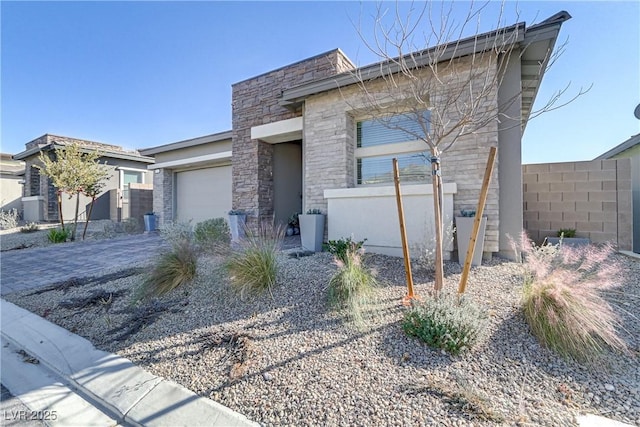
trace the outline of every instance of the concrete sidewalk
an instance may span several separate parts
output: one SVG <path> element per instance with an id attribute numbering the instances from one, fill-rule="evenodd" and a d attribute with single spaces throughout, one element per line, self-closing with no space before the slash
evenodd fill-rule
<path id="1" fill-rule="evenodd" d="M 259 426 L 243 416 L 209 399 L 204 398 L 171 381 L 156 376 L 136 366 L 127 359 L 96 349 L 89 341 L 11 303 L 0 299 L 0 307 L 2 330 L 2 383 L 32 410 L 47 415 L 46 411 L 55 411 L 55 420 L 44 420 L 47 424 L 55 426 L 107 426 L 122 425 L 145 426 Z M 20 350 L 24 350 L 21 356 L 25 360 L 20 360 L 16 355 Z"/>

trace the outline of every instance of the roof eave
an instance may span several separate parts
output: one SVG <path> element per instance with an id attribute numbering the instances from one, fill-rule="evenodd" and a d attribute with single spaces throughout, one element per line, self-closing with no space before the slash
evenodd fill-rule
<path id="1" fill-rule="evenodd" d="M 379 62 L 364 67 L 288 89 L 283 91 L 280 104 L 284 106 L 302 102 L 307 96 L 355 84 L 362 80 L 366 81 L 375 79 L 387 74 L 393 74 L 399 72 L 399 66 L 392 64 L 388 66 L 383 62 Z M 437 56 L 439 62 L 480 52 L 495 44 L 496 39 L 511 37 L 515 31 L 516 35 L 512 43 L 521 43 L 524 39 L 525 23 L 519 23 L 512 26 L 474 36 L 447 44 L 443 52 L 439 52 Z M 422 51 L 417 54 L 413 53 L 411 61 L 415 61 L 415 67 L 428 65 L 432 60 L 434 54 L 442 49 L 442 44 Z"/>
<path id="2" fill-rule="evenodd" d="M 218 142 L 231 139 L 232 137 L 232 131 L 226 131 L 185 140 L 176 142 L 137 150 L 143 155 L 149 156 L 161 153 L 182 149 L 214 142 Z"/>

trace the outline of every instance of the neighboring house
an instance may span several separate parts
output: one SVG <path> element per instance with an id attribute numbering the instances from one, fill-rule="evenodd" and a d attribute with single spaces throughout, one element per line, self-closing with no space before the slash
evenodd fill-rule
<path id="1" fill-rule="evenodd" d="M 629 158 L 631 163 L 632 208 L 633 216 L 633 251 L 640 254 L 640 133 L 633 136 L 624 142 L 599 156 L 593 160 L 619 159 L 624 158 Z"/>
<path id="2" fill-rule="evenodd" d="M 21 200 L 23 187 L 25 164 L 21 161 L 14 160 L 10 154 L 1 153 L 0 156 L 0 209 L 6 211 L 13 209 L 20 211 L 22 207 Z"/>
<path id="3" fill-rule="evenodd" d="M 375 91 L 380 80 L 380 65 L 374 64 L 357 70 L 341 50 L 336 49 L 237 83 L 232 86 L 232 131 L 142 150 L 142 155 L 156 155 L 154 170 L 154 210 L 159 213 L 161 222 L 192 219 L 197 220 L 223 215 L 229 206 L 247 211 L 252 220 L 273 217 L 282 223 L 294 212 L 319 209 L 327 213 L 327 238 L 332 239 L 353 235 L 357 239 L 367 238 L 368 251 L 401 255 L 400 237 L 391 170 L 391 157 L 397 157 L 416 170 L 415 181 L 402 184 L 409 243 L 414 247 L 430 246 L 433 230 L 432 190 L 429 166 L 415 160 L 427 147 L 423 142 L 402 140 L 393 135 L 393 143 L 373 144 L 361 130 L 374 124 L 356 105 L 360 96 L 353 71 L 366 75 L 370 91 Z M 474 135 L 461 138 L 454 147 L 442 156 L 444 187 L 444 217 L 449 222 L 460 209 L 476 208 L 490 146 L 498 146 L 498 159 L 485 210 L 488 218 L 484 252 L 512 255 L 507 235 L 518 236 L 523 227 L 521 153 L 521 138 L 540 84 L 544 67 L 555 44 L 562 23 L 571 17 L 563 12 L 529 28 L 523 22 L 507 29 L 518 33 L 513 53 L 492 101 L 504 117 L 514 118 L 515 125 L 499 125 L 496 120 Z M 475 39 L 457 41 L 453 58 L 463 65 L 480 46 Z M 428 51 L 414 55 L 427 65 Z M 435 98 L 431 109 L 439 108 Z M 479 37 L 494 37 L 489 33 Z"/>
<path id="4" fill-rule="evenodd" d="M 142 155 L 136 151 L 128 151 L 118 146 L 60 136 L 46 134 L 26 144 L 26 150 L 12 157 L 17 160 L 24 160 L 25 168 L 23 199 L 24 219 L 30 221 L 59 221 L 56 189 L 49 179 L 44 176 L 36 166 L 41 164 L 39 156 L 42 152 L 54 159 L 56 150 L 62 149 L 69 144 L 78 144 L 88 151 L 98 150 L 102 155 L 99 160 L 108 168 L 109 174 L 104 191 L 98 196 L 90 219 L 109 219 L 120 221 L 129 217 L 135 217 L 141 220 L 144 213 L 152 209 L 150 195 L 140 196 L 152 190 L 152 172 L 147 170 L 147 165 L 154 163 L 153 159 Z M 62 213 L 65 221 L 73 219 L 75 212 L 75 197 L 71 199 L 63 194 Z M 91 199 L 82 194 L 80 204 L 80 219 L 85 220 Z"/>

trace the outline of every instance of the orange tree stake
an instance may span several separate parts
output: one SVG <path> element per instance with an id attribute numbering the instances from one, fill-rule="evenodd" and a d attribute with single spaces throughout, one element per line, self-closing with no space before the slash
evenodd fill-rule
<path id="1" fill-rule="evenodd" d="M 405 267 L 407 278 L 408 295 L 403 298 L 403 305 L 409 305 L 411 300 L 415 298 L 413 287 L 413 281 L 406 233 L 406 229 L 404 221 L 404 213 L 401 195 L 399 171 L 397 158 L 393 158 L 394 181 L 398 211 L 401 237 L 402 241 L 403 253 Z"/>
<path id="2" fill-rule="evenodd" d="M 485 206 L 492 173 L 494 166 L 497 148 L 495 147 L 491 147 L 485 171 L 482 187 L 472 231 L 463 269 L 459 285 L 458 293 L 461 294 L 465 292 L 469 273 L 474 253 L 480 225 Z"/>

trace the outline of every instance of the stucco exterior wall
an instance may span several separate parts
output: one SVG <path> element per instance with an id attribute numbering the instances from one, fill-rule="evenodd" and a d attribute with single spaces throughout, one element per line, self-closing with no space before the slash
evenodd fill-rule
<path id="1" fill-rule="evenodd" d="M 154 157 L 156 163 L 161 163 L 178 160 L 182 160 L 195 157 L 224 152 L 232 150 L 232 140 L 226 140 L 224 141 L 218 141 L 190 147 L 173 150 L 155 154 Z"/>
<path id="2" fill-rule="evenodd" d="M 637 145 L 615 156 L 616 159 L 623 158 L 629 158 L 631 163 L 632 196 L 633 218 L 633 251 L 640 254 L 640 145 Z"/>
<path id="3" fill-rule="evenodd" d="M 612 242 L 623 250 L 630 250 L 632 246 L 631 164 L 629 159 L 612 159 L 587 162 L 573 162 L 523 165 L 523 171 L 525 228 L 530 237 L 539 244 L 548 236 L 556 236 L 559 229 L 576 229 L 576 236 L 589 238 L 595 243 Z"/>
<path id="4" fill-rule="evenodd" d="M 304 209 L 316 208 L 327 212 L 327 202 L 324 197 L 324 190 L 328 189 L 351 188 L 356 186 L 355 167 L 355 144 L 356 122 L 364 105 L 359 87 L 351 86 L 308 97 L 305 102 L 303 151 L 304 159 Z M 475 135 L 469 135 L 459 138 L 452 148 L 441 155 L 441 163 L 443 183 L 457 183 L 457 193 L 452 201 L 454 214 L 463 209 L 476 209 L 490 147 L 498 145 L 498 130 L 496 122 L 490 122 Z M 485 214 L 488 218 L 484 252 L 499 252 L 499 171 L 500 153 L 498 153 L 485 209 Z M 484 108 L 496 110 L 498 104 L 496 87 L 493 91 L 483 104 Z M 460 84 L 453 75 L 441 76 L 448 88 L 455 88 Z M 369 91 L 374 93 L 383 89 L 382 81 L 369 83 Z M 440 98 L 434 96 L 430 108 L 437 109 Z M 492 74 L 497 71 L 485 62 L 486 73 Z M 463 58 L 458 65 L 464 68 L 467 64 Z M 447 146 L 450 140 L 443 140 L 441 147 Z M 424 206 L 425 210 L 433 210 L 432 206 Z M 442 118 L 456 120 L 456 116 Z M 328 222 L 332 221 L 329 215 Z"/>
<path id="5" fill-rule="evenodd" d="M 354 65 L 338 50 L 334 50 L 232 85 L 233 171 L 233 208 L 246 210 L 249 214 L 249 223 L 257 217 L 269 217 L 274 214 L 273 203 L 273 146 L 264 142 L 251 139 L 251 127 L 302 116 L 302 109 L 292 110 L 278 104 L 283 89 L 288 88 L 345 71 Z"/>

